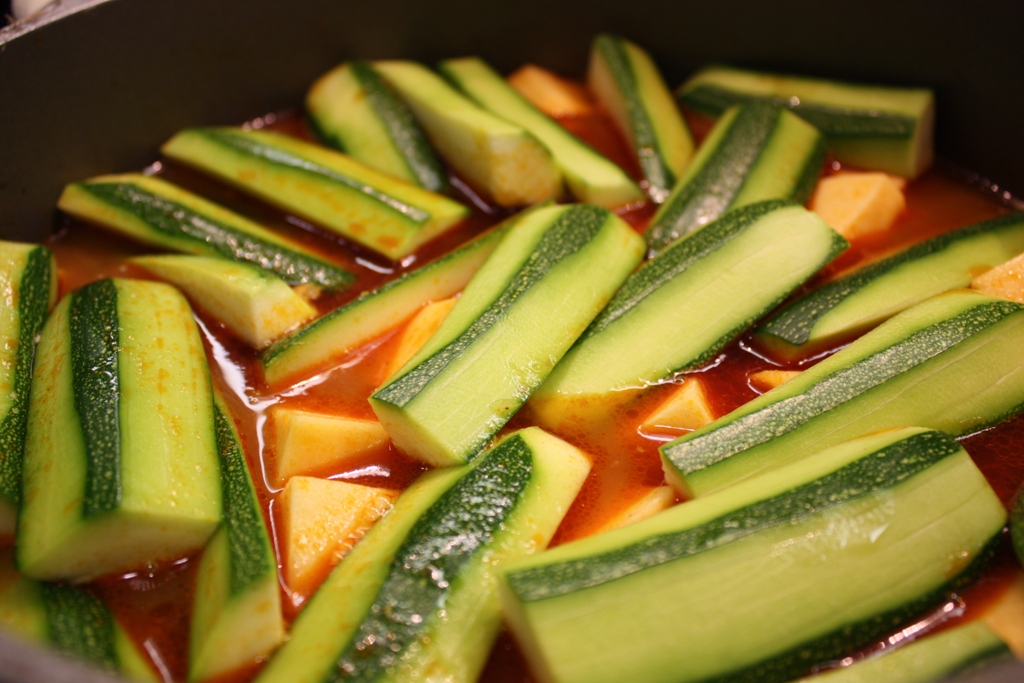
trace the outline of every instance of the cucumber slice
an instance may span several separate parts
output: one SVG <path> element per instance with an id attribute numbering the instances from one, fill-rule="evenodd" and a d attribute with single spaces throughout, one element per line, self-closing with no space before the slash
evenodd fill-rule
<path id="1" fill-rule="evenodd" d="M 958 436 L 976 432 L 1024 409 L 1024 357 L 1018 352 L 1024 340 L 1024 306 L 964 290 L 941 295 L 905 311 L 819 364 L 705 427 L 661 447 L 663 465 L 671 483 L 694 495 L 702 495 L 802 458 L 818 450 L 863 433 L 906 424 L 922 425 Z"/>
<path id="2" fill-rule="evenodd" d="M 603 307 L 642 257 L 643 241 L 626 223 L 604 208 L 580 204 L 539 209 L 517 222 L 470 283 L 439 329 L 413 357 L 370 398 L 370 404 L 396 446 L 412 456 L 434 465 L 443 466 L 470 461 L 514 414 Z"/>
<path id="3" fill-rule="evenodd" d="M 0 307 L 0 414 L 0 536 L 14 537 L 17 509 L 21 496 L 22 462 L 28 413 L 32 368 L 37 336 L 49 311 L 56 301 L 57 289 L 56 266 L 52 252 L 48 248 L 38 245 L 0 241 L 0 299 L 6 303 Z"/>
<path id="4" fill-rule="evenodd" d="M 163 154 L 214 176 L 246 192 L 302 217 L 394 260 L 402 258 L 469 216 L 469 209 L 456 201 L 390 177 L 340 153 L 283 134 L 227 128 L 197 128 L 181 131 L 161 147 Z"/>
<path id="5" fill-rule="evenodd" d="M 769 199 L 782 198 L 804 203 L 809 199 L 819 176 L 825 153 L 822 137 L 818 131 L 795 115 L 773 106 L 755 103 L 727 111 L 714 127 L 686 172 L 648 226 L 646 234 L 651 251 L 656 253 L 674 240 L 718 218 L 730 209 Z"/>
<path id="6" fill-rule="evenodd" d="M 137 257 L 130 260 L 177 287 L 202 309 L 210 313 L 250 346 L 257 349 L 266 347 L 274 340 L 315 317 L 317 310 L 278 277 L 243 263 L 201 256 L 162 255 Z"/>
<path id="7" fill-rule="evenodd" d="M 450 297 L 462 290 L 498 244 L 509 227 L 519 218 L 515 217 L 508 222 L 453 251 L 370 292 L 364 293 L 354 300 L 271 345 L 260 356 L 266 381 L 270 386 L 281 386 L 284 381 L 325 369 L 332 360 L 393 328 L 410 317 L 426 303 Z"/>
<path id="8" fill-rule="evenodd" d="M 217 256 L 238 262 L 248 263 L 274 274 L 293 285 L 310 283 L 334 290 L 346 289 L 356 277 L 339 266 L 330 263 L 315 254 L 228 210 L 158 178 L 135 174 L 98 177 L 66 186 L 58 201 L 58 208 L 67 213 L 146 244 L 188 254 Z"/>
<path id="9" fill-rule="evenodd" d="M 459 93 L 441 78 L 420 64 L 404 61 L 374 62 L 374 67 L 409 105 L 435 147 L 452 168 L 474 187 L 482 191 L 501 206 L 521 206 L 556 198 L 561 194 L 562 180 L 561 173 L 547 149 L 535 138 L 522 128 L 484 110 Z"/>
<path id="10" fill-rule="evenodd" d="M 672 189 L 685 172 L 693 156 L 694 143 L 680 112 L 652 59 L 641 47 L 618 36 L 604 34 L 596 37 L 592 44 L 587 80 L 589 85 L 631 146 L 648 186 L 647 191 L 656 203 L 664 202 Z"/>
<path id="11" fill-rule="evenodd" d="M 378 73 L 364 61 L 350 61 L 330 71 L 315 82 L 306 96 L 306 108 L 309 122 L 319 137 L 329 145 L 347 153 L 353 158 L 377 170 L 435 192 L 443 192 L 448 186 L 447 175 L 409 109 L 388 87 Z"/>
<path id="12" fill-rule="evenodd" d="M 822 286 L 779 311 L 758 328 L 757 334 L 771 349 L 787 357 L 806 355 L 868 329 L 911 306 L 943 292 L 969 286 L 977 272 L 998 265 L 1024 250 L 1024 212 L 1018 212 L 941 235 L 851 272 Z"/>
<path id="13" fill-rule="evenodd" d="M 927 683 L 946 679 L 960 673 L 1012 658 L 1012 654 L 1005 643 L 983 622 L 971 622 L 896 648 L 889 647 L 877 654 L 848 666 L 826 671 L 813 677 L 801 678 L 798 683 L 873 683 L 880 680 L 889 683 Z"/>
<path id="14" fill-rule="evenodd" d="M 879 170 L 907 177 L 917 177 L 932 163 L 933 155 L 934 100 L 931 90 L 869 86 L 826 80 L 756 72 L 721 66 L 713 66 L 702 70 L 681 86 L 677 94 L 680 100 L 695 110 L 716 116 L 737 103 L 760 101 L 788 107 L 822 131 L 828 140 L 829 147 L 836 160 L 869 170 Z"/>
<path id="15" fill-rule="evenodd" d="M 23 469 L 23 496 L 18 529 L 17 562 L 27 577 L 49 580 L 82 580 L 117 571 L 127 571 L 157 560 L 182 557 L 204 545 L 221 521 L 221 497 L 209 373 L 201 339 L 187 302 L 173 287 L 159 283 L 110 279 L 94 282 L 64 297 L 44 325 L 37 351 Z"/>
<path id="16" fill-rule="evenodd" d="M 197 574 L 190 638 L 189 680 L 202 681 L 232 671 L 270 653 L 285 637 L 280 598 L 276 559 L 263 518 L 234 423 L 222 400 L 218 396 L 213 410 L 220 456 L 224 522 L 203 551 Z"/>
<path id="17" fill-rule="evenodd" d="M 639 680 L 648 683 L 698 681 L 786 681 L 892 632 L 942 601 L 974 576 L 999 542 L 1006 510 L 966 452 L 948 435 L 918 428 L 903 428 L 859 438 L 705 498 L 683 504 L 625 528 L 563 546 L 506 567 L 500 586 L 510 625 L 540 681 L 563 683 Z"/>
<path id="18" fill-rule="evenodd" d="M 495 588 L 495 571 L 506 562 L 540 551 L 547 545 L 591 469 L 587 458 L 574 447 L 534 427 L 510 434 L 470 467 L 444 470 L 428 475 L 400 496 L 393 510 L 374 526 L 330 576 L 295 622 L 291 638 L 256 679 L 260 683 L 311 683 L 342 680 L 385 681 L 443 680 L 452 683 L 471 683 L 477 679 L 501 625 L 501 613 Z"/>
<path id="19" fill-rule="evenodd" d="M 138 649 L 101 600 L 78 588 L 42 583 L 25 578 L 16 571 L 11 553 L 5 551 L 0 554 L 0 626 L 30 641 L 53 648 L 105 670 L 120 672 L 131 680 L 157 683 L 159 679 L 148 660 Z"/>
<path id="20" fill-rule="evenodd" d="M 633 273 L 530 400 L 542 418 L 546 399 L 605 395 L 618 390 L 644 387 L 681 371 L 702 365 L 846 248 L 847 243 L 815 214 L 787 200 L 772 200 L 737 209 L 698 232 L 678 241 Z"/>
<path id="21" fill-rule="evenodd" d="M 623 169 L 574 136 L 524 98 L 484 61 L 476 57 L 443 61 L 438 70 L 475 102 L 492 113 L 522 127 L 540 141 L 549 151 L 562 172 L 570 191 L 578 201 L 614 208 L 644 200 L 644 194 Z"/>

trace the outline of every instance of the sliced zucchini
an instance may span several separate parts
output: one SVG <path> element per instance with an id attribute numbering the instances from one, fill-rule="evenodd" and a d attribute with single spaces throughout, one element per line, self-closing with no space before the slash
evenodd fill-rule
<path id="1" fill-rule="evenodd" d="M 438 467 L 465 462 L 474 457 L 541 383 L 641 259 L 644 241 L 623 221 L 607 210 L 591 205 L 579 204 L 539 209 L 517 222 L 466 288 L 453 310 L 426 344 L 370 398 L 370 404 L 396 446 L 413 457 Z"/>
<path id="2" fill-rule="evenodd" d="M 451 468 L 430 474 L 400 496 L 393 510 L 374 526 L 331 575 L 297 619 L 289 640 L 257 678 L 258 682 L 316 683 L 322 681 L 405 681 L 438 680 L 453 683 L 471 683 L 477 679 L 501 626 L 501 614 L 495 584 L 495 571 L 506 562 L 538 552 L 547 545 L 591 469 L 586 456 L 572 446 L 534 427 L 510 434 L 469 468 Z"/>
<path id="3" fill-rule="evenodd" d="M 65 186 L 57 206 L 66 213 L 146 244 L 188 254 L 216 256 L 251 264 L 273 273 L 292 285 L 310 283 L 334 290 L 346 289 L 356 278 L 340 266 L 328 262 L 301 246 L 285 239 L 241 216 L 158 178 L 136 174 L 123 174 L 98 177 Z"/>
<path id="4" fill-rule="evenodd" d="M 729 681 L 787 681 L 905 626 L 973 578 L 999 542 L 1006 511 L 967 453 L 948 435 L 918 428 L 903 428 L 862 437 L 699 500 L 688 502 L 628 527 L 565 545 L 508 566 L 502 572 L 502 601 L 511 627 L 539 680 L 559 683 Z"/>
<path id="5" fill-rule="evenodd" d="M 57 273 L 53 253 L 45 246 L 0 241 L 0 301 L 5 302 L 0 308 L 0 537 L 14 538 L 17 508 L 21 497 L 22 466 L 36 338 L 57 295 Z"/>
<path id="6" fill-rule="evenodd" d="M 279 133 L 228 128 L 195 128 L 179 132 L 161 147 L 163 154 L 214 176 L 246 192 L 302 217 L 394 260 L 400 259 L 469 216 L 469 209 L 456 201 L 390 177 L 338 152 Z"/>
<path id="7" fill-rule="evenodd" d="M 718 218 L 730 209 L 769 199 L 789 199 L 802 204 L 810 197 L 821 171 L 825 150 L 820 133 L 798 117 L 777 107 L 756 103 L 728 110 L 716 124 L 686 172 L 650 222 L 646 234 L 651 250 L 657 252 L 676 239 Z"/>
<path id="8" fill-rule="evenodd" d="M 921 425 L 959 436 L 976 432 L 1024 409 L 1024 357 L 1018 352 L 1024 342 L 1024 306 L 968 291 L 956 291 L 935 297 L 904 312 L 798 376 L 706 426 L 661 447 L 663 465 L 670 482 L 692 495 L 702 495 L 802 458 L 818 450 L 863 433 L 906 424 Z"/>
<path id="9" fill-rule="evenodd" d="M 285 381 L 324 370 L 334 360 L 356 347 L 375 338 L 409 318 L 426 303 L 449 297 L 461 291 L 499 243 L 507 230 L 518 218 L 514 219 L 453 251 L 372 291 L 364 293 L 354 300 L 272 344 L 260 356 L 266 381 L 272 387 L 281 386 Z"/>
<path id="10" fill-rule="evenodd" d="M 1024 250 L 1024 212 L 1017 212 L 935 237 L 896 254 L 853 271 L 818 288 L 779 311 L 758 328 L 757 335 L 774 351 L 788 357 L 809 354 L 868 329 L 913 305 L 943 292 L 968 286 L 979 271 L 994 267 Z"/>
<path id="11" fill-rule="evenodd" d="M 621 37 L 605 34 L 596 37 L 592 44 L 587 80 L 589 86 L 627 139 L 635 155 L 648 186 L 647 191 L 656 203 L 664 202 L 673 188 L 686 171 L 694 153 L 694 143 L 681 114 L 652 59 L 641 47 Z"/>
<path id="12" fill-rule="evenodd" d="M 557 411 L 566 398 L 591 398 L 630 388 L 639 388 L 659 382 L 677 372 L 699 367 L 713 356 L 846 248 L 847 243 L 815 214 L 787 200 L 770 200 L 734 210 L 701 230 L 678 241 L 635 271 L 531 398 L 531 404 L 543 418 L 546 401 Z"/>
<path id="13" fill-rule="evenodd" d="M 103 602 L 94 596 L 78 588 L 42 583 L 26 578 L 16 571 L 11 554 L 6 551 L 0 554 L 0 628 L 31 641 L 57 650 L 105 670 L 120 673 L 130 680 L 156 683 L 159 679 L 148 660 L 131 640 Z"/>
<path id="14" fill-rule="evenodd" d="M 493 114 L 520 126 L 538 139 L 549 151 L 563 174 L 570 191 L 578 201 L 614 208 L 644 200 L 643 192 L 624 170 L 572 134 L 525 99 L 484 61 L 478 58 L 444 60 L 439 67 L 440 72 L 476 103 Z"/>
<path id="15" fill-rule="evenodd" d="M 416 122 L 411 111 L 389 88 L 378 73 L 367 62 L 351 61 L 336 67 L 315 82 L 306 96 L 306 110 L 311 126 L 323 141 L 372 168 L 435 192 L 444 191 L 448 185 L 447 173 L 431 148 L 425 135 Z"/>
<path id="16" fill-rule="evenodd" d="M 762 101 L 789 108 L 820 130 L 827 137 L 830 150 L 839 161 L 869 170 L 879 170 L 907 177 L 917 177 L 932 163 L 933 155 L 934 100 L 931 90 L 872 86 L 750 71 L 721 66 L 712 66 L 702 70 L 680 87 L 677 97 L 690 108 L 711 115 L 718 115 L 735 104 L 752 101 Z"/>
<path id="17" fill-rule="evenodd" d="M 268 654 L 284 640 L 285 634 L 275 556 L 233 419 L 219 396 L 215 402 L 214 413 L 220 462 L 224 523 L 208 543 L 201 556 L 197 573 L 190 634 L 189 681 L 202 681 L 230 672 Z"/>
<path id="18" fill-rule="evenodd" d="M 879 681 L 890 683 L 929 683 L 946 679 L 960 673 L 1012 658 L 1012 654 L 1003 641 L 983 622 L 975 621 L 924 637 L 902 646 L 885 648 L 881 652 L 847 666 L 826 671 L 813 677 L 801 678 L 798 683 L 873 683 Z"/>
<path id="19" fill-rule="evenodd" d="M 315 317 L 317 310 L 278 277 L 247 264 L 202 256 L 162 255 L 137 257 L 130 260 L 182 290 L 199 308 L 210 313 L 250 346 L 257 349 L 265 348 L 273 341 Z"/>
<path id="20" fill-rule="evenodd" d="M 204 545 L 221 521 L 221 491 L 209 373 L 201 338 L 186 299 L 172 287 L 161 283 L 111 279 L 96 281 L 65 296 L 45 323 L 37 350 L 23 468 L 23 496 L 18 525 L 17 563 L 28 577 L 49 580 L 84 580 L 104 574 L 136 568 L 157 560 L 182 557 Z"/>
<path id="21" fill-rule="evenodd" d="M 473 103 L 424 66 L 408 61 L 375 62 L 374 67 L 409 105 L 435 147 L 457 174 L 502 206 L 528 205 L 559 197 L 562 186 L 561 172 L 545 146 L 521 127 L 492 114 Z"/>

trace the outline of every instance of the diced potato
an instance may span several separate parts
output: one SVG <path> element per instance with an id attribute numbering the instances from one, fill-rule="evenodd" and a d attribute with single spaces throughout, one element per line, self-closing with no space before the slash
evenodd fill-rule
<path id="1" fill-rule="evenodd" d="M 1014 582 L 998 601 L 984 614 L 983 619 L 988 626 L 1001 638 L 1019 659 L 1024 659 L 1024 602 L 1024 573 L 1018 572 Z"/>
<path id="2" fill-rule="evenodd" d="M 457 296 L 431 303 L 420 310 L 410 321 L 401 334 L 391 358 L 385 367 L 381 381 L 387 380 L 413 356 L 434 333 L 447 316 L 457 301 Z"/>
<path id="3" fill-rule="evenodd" d="M 389 510 L 399 492 L 340 481 L 301 476 L 295 476 L 290 479 L 281 496 L 282 516 L 284 531 L 284 567 L 286 583 L 292 591 L 303 596 L 308 596 L 316 589 L 317 585 L 373 524 L 378 519 Z"/>
<path id="4" fill-rule="evenodd" d="M 276 484 L 282 485 L 295 475 L 321 472 L 331 468 L 342 470 L 346 461 L 383 446 L 389 439 L 379 421 L 316 413 L 285 407 L 279 407 L 270 411 L 275 431 L 276 457 Z"/>
<path id="5" fill-rule="evenodd" d="M 594 109 L 584 89 L 579 85 L 566 80 L 536 65 L 526 64 L 507 78 L 509 84 L 541 111 L 552 117 L 560 117 L 583 116 L 592 114 Z"/>
<path id="6" fill-rule="evenodd" d="M 673 506 L 675 502 L 676 492 L 668 485 L 654 488 L 647 494 L 612 518 L 600 527 L 596 533 L 601 533 L 629 525 L 652 516 Z"/>
<path id="7" fill-rule="evenodd" d="M 748 379 L 750 386 L 760 393 L 764 393 L 788 381 L 801 373 L 799 371 L 771 370 L 763 370 L 750 375 Z"/>
<path id="8" fill-rule="evenodd" d="M 133 261 L 184 292 L 188 298 L 223 323 L 236 335 L 255 349 L 262 349 L 279 337 L 316 316 L 316 309 L 278 277 L 247 264 L 211 257 L 183 255 L 136 256 Z"/>
<path id="9" fill-rule="evenodd" d="M 878 172 L 845 172 L 822 179 L 819 183 L 808 207 L 820 215 L 827 224 L 848 239 L 854 239 L 888 230 L 906 206 L 903 190 L 905 183 L 904 179 Z"/>
<path id="10" fill-rule="evenodd" d="M 711 407 L 702 381 L 696 377 L 688 377 L 663 403 L 658 406 L 642 425 L 643 431 L 656 431 L 668 429 L 681 429 L 696 430 L 715 420 L 714 412 Z"/>
<path id="11" fill-rule="evenodd" d="M 971 287 L 983 293 L 1024 303 L 1024 253 L 974 278 Z"/>

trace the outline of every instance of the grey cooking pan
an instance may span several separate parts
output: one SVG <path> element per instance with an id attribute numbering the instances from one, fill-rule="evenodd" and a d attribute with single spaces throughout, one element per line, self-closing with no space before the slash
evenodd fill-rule
<path id="1" fill-rule="evenodd" d="M 506 72 L 529 60 L 563 73 L 582 75 L 590 39 L 597 32 L 614 30 L 649 47 L 672 85 L 709 61 L 898 85 L 929 85 L 937 91 L 939 156 L 998 190 L 1024 197 L 1024 4 L 872 0 L 844 3 L 801 0 L 612 1 L 522 0 L 503 2 L 380 0 L 60 0 L 35 19 L 0 30 L 0 238 L 39 241 L 52 229 L 55 201 L 64 183 L 97 174 L 137 170 L 156 159 L 158 145 L 183 126 L 203 124 L 231 124 L 298 105 L 311 80 L 346 57 L 409 57 L 428 61 L 462 54 L 480 54 Z M 0 636 L 0 681 L 113 681 L 102 674 L 87 673 L 57 656 Z M 1010 666 L 964 679 L 991 682 L 1024 681 L 1024 666 Z"/>

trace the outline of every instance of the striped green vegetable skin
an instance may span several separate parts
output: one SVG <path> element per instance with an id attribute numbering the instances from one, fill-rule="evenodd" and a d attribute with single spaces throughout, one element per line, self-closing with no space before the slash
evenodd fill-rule
<path id="1" fill-rule="evenodd" d="M 17 563 L 26 576 L 47 580 L 83 580 L 117 571 L 127 571 L 158 560 L 181 557 L 201 548 L 221 522 L 221 490 L 209 372 L 199 332 L 185 297 L 166 284 L 106 278 L 65 295 L 43 327 L 37 352 L 23 470 L 23 495 L 18 524 Z"/>
<path id="2" fill-rule="evenodd" d="M 835 443 L 868 432 L 908 424 L 922 425 L 958 436 L 977 432 L 1024 409 L 1024 359 L 1018 351 L 1024 340 L 1024 305 L 963 290 L 940 295 L 904 312 L 798 376 L 706 426 L 661 447 L 663 467 L 671 483 L 699 497 L 796 460 Z"/>
<path id="3" fill-rule="evenodd" d="M 651 251 L 656 254 L 673 241 L 722 216 L 728 210 L 759 201 L 778 198 L 803 203 L 810 197 L 819 176 L 825 153 L 823 139 L 816 129 L 788 111 L 770 105 L 755 103 L 727 110 L 707 137 L 686 173 L 678 182 L 665 202 L 652 219 L 645 233 Z"/>
<path id="4" fill-rule="evenodd" d="M 44 246 L 0 241 L 0 299 L 10 305 L 0 306 L 0 387 L 4 387 L 0 394 L 0 536 L 14 536 L 17 510 L 21 497 L 22 460 L 25 441 L 35 343 L 49 310 L 54 306 L 57 293 L 57 276 L 56 265 L 52 252 Z"/>
<path id="5" fill-rule="evenodd" d="M 973 579 L 999 543 L 1006 510 L 968 454 L 948 434 L 916 428 L 902 428 L 861 437 L 624 528 L 562 546 L 507 567 L 503 573 L 502 600 L 512 628 L 539 680 L 555 683 L 598 683 L 631 680 L 659 683 L 724 680 L 782 682 L 807 673 L 815 663 L 837 659 L 908 624 Z"/>

